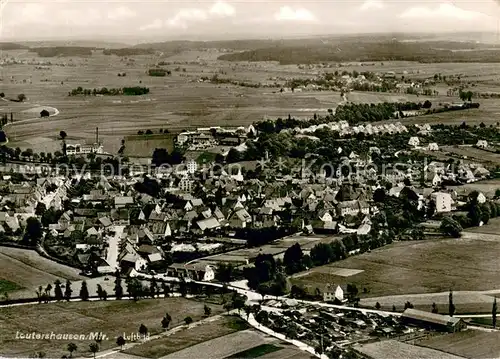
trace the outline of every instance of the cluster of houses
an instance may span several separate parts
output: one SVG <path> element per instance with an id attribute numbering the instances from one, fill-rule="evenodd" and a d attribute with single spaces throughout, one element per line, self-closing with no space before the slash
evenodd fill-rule
<path id="1" fill-rule="evenodd" d="M 249 136 L 256 136 L 257 132 L 253 125 L 247 127 L 229 128 L 223 128 L 219 126 L 208 127 L 206 128 L 199 128 L 194 131 L 185 131 L 178 134 L 176 139 L 178 144 L 182 146 L 186 146 L 188 150 L 200 150 L 218 146 L 225 146 L 236 147 L 244 145 L 245 142 Z"/>
<path id="2" fill-rule="evenodd" d="M 81 182 L 61 176 L 43 178 L 14 184 L 6 174 L 0 182 L 1 194 L 0 231 L 9 234 L 18 233 L 26 224 L 28 218 L 41 215 L 36 209 L 42 204 L 44 209 L 52 209 L 60 212 L 60 217 L 46 228 L 53 238 L 57 238 L 61 247 L 65 247 L 75 254 L 82 267 L 94 266 L 99 272 L 108 273 L 120 268 L 141 271 L 157 268 L 175 275 L 187 275 L 205 279 L 213 278 L 213 270 L 205 264 L 195 263 L 187 265 L 181 263 L 165 267 L 164 261 L 168 253 L 177 250 L 197 252 L 199 246 L 182 246 L 182 238 L 189 238 L 188 243 L 202 243 L 207 236 L 215 238 L 230 237 L 237 231 L 245 228 L 256 229 L 286 226 L 295 221 L 303 231 L 318 233 L 354 233 L 365 236 L 371 229 L 370 216 L 378 212 L 372 196 L 378 185 L 370 185 L 363 179 L 351 185 L 342 184 L 342 179 L 316 182 L 302 178 L 276 178 L 272 181 L 253 179 L 246 181 L 240 170 L 236 175 L 223 172 L 205 179 L 196 178 L 198 167 L 194 161 L 188 161 L 184 170 L 156 173 L 150 177 L 163 180 L 159 198 L 136 190 L 136 184 L 146 181 L 142 175 L 134 176 L 94 177 L 87 173 L 82 179 L 92 186 L 76 190 Z M 460 197 L 456 192 L 439 190 L 442 180 L 456 174 L 449 171 L 448 164 L 432 161 L 425 170 L 430 174 L 426 188 L 413 188 L 422 207 L 431 200 L 435 201 L 437 211 L 443 213 L 453 211 L 460 202 Z M 379 174 L 380 179 L 394 184 L 387 194 L 397 197 L 405 187 L 403 180 L 421 176 L 415 171 Z M 464 165 L 460 169 L 465 177 L 477 179 L 478 170 Z M 221 249 L 216 240 L 203 251 L 208 253 Z M 353 162 L 359 161 L 354 154 L 349 160 Z M 360 217 L 361 221 L 353 220 Z"/>
<path id="3" fill-rule="evenodd" d="M 317 130 L 324 129 L 328 129 L 332 131 L 338 132 L 340 136 L 354 135 L 359 133 L 363 133 L 367 135 L 374 135 L 387 133 L 392 134 L 408 132 L 407 128 L 399 122 L 380 125 L 376 125 L 368 124 L 364 125 L 350 126 L 347 121 L 339 121 L 337 122 L 332 122 L 318 125 L 314 125 L 303 129 L 299 128 L 289 129 L 283 131 L 292 131 L 298 134 L 299 137 L 304 135 L 313 133 Z"/>

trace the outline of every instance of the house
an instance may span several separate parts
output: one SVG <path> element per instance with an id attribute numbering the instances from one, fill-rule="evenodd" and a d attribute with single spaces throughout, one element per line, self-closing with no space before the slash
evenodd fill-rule
<path id="1" fill-rule="evenodd" d="M 323 301 L 326 302 L 331 302 L 338 301 L 343 302 L 344 300 L 344 292 L 343 288 L 339 285 L 335 285 L 327 284 L 323 293 Z"/>
<path id="2" fill-rule="evenodd" d="M 409 146 L 415 147 L 419 146 L 420 142 L 418 137 L 411 137 L 408 143 Z"/>
<path id="3" fill-rule="evenodd" d="M 114 198 L 115 207 L 116 209 L 121 208 L 123 208 L 133 204 L 134 202 L 134 201 L 133 197 L 127 196 L 118 196 Z"/>
<path id="4" fill-rule="evenodd" d="M 343 217 L 349 215 L 357 215 L 358 213 L 369 214 L 370 210 L 370 207 L 366 202 L 362 201 L 354 200 L 350 200 L 352 201 L 347 201 L 341 202 L 337 205 L 337 209 L 338 215 L 342 216 Z"/>
<path id="5" fill-rule="evenodd" d="M 484 204 L 486 201 L 487 200 L 486 197 L 483 193 L 479 193 L 477 197 L 477 202 L 480 204 Z"/>
<path id="6" fill-rule="evenodd" d="M 414 325 L 425 328 L 435 330 L 452 333 L 460 331 L 466 329 L 466 325 L 463 319 L 448 316 L 414 309 L 406 309 L 401 316 L 401 321 L 406 324 L 410 325 Z"/>
<path id="7" fill-rule="evenodd" d="M 427 147 L 427 150 L 430 151 L 439 151 L 439 147 L 437 143 L 429 143 Z"/>
<path id="8" fill-rule="evenodd" d="M 220 224 L 218 220 L 216 218 L 212 217 L 211 217 L 209 218 L 208 218 L 198 221 L 197 222 L 198 227 L 203 231 L 208 230 L 206 229 L 210 230 L 218 228 L 220 228 Z"/>
<path id="9" fill-rule="evenodd" d="M 329 211 L 325 210 L 321 210 L 319 214 L 319 219 L 324 222 L 332 222 L 333 220 L 333 218 Z"/>
<path id="10" fill-rule="evenodd" d="M 245 228 L 249 222 L 250 224 L 252 220 L 251 216 L 246 209 L 237 209 L 229 218 L 229 225 L 230 227 L 239 228 Z"/>
<path id="11" fill-rule="evenodd" d="M 436 192 L 431 194 L 431 197 L 434 201 L 436 205 L 436 212 L 439 213 L 447 213 L 452 211 L 452 206 L 453 200 L 451 196 L 451 194 L 442 192 Z"/>
<path id="12" fill-rule="evenodd" d="M 167 275 L 170 276 L 185 278 L 190 278 L 194 280 L 205 281 L 212 281 L 215 277 L 215 272 L 213 266 L 202 262 L 194 262 L 189 264 L 175 263 L 169 266 L 167 270 Z"/>
<path id="13" fill-rule="evenodd" d="M 476 147 L 486 149 L 488 146 L 488 144 L 486 140 L 478 140 L 477 144 L 476 142 Z"/>

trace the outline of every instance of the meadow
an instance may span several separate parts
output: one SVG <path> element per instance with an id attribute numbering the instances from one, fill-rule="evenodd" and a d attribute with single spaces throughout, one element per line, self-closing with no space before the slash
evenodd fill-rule
<path id="1" fill-rule="evenodd" d="M 500 356 L 500 332 L 490 332 L 467 330 L 467 331 L 432 337 L 418 342 L 418 345 L 467 358 L 484 359 L 496 358 Z"/>
<path id="2" fill-rule="evenodd" d="M 45 287 L 49 283 L 53 284 L 58 279 L 63 283 L 67 278 L 72 281 L 84 279 L 79 274 L 78 270 L 54 262 L 42 257 L 34 251 L 25 250 L 7 247 L 0 247 L 0 294 L 7 292 L 10 298 L 29 297 L 35 297 L 35 292 L 40 284 Z"/>
<path id="3" fill-rule="evenodd" d="M 468 233 L 460 239 L 441 239 L 412 242 L 399 242 L 325 266 L 315 268 L 291 277 L 291 283 L 302 286 L 312 293 L 318 288 L 322 293 L 327 283 L 336 284 L 355 284 L 359 290 L 362 305 L 374 306 L 378 301 L 384 309 L 391 310 L 394 304 L 399 311 L 408 300 L 421 309 L 430 310 L 432 303 L 436 302 L 441 312 L 447 311 L 448 290 L 454 290 L 457 312 L 465 313 L 490 311 L 493 297 L 479 292 L 500 289 L 500 271 L 496 254 L 500 249 L 500 236 L 487 236 L 481 233 Z M 363 271 L 351 276 L 336 275 L 339 267 Z"/>
<path id="4" fill-rule="evenodd" d="M 185 317 L 189 316 L 195 321 L 200 320 L 204 314 L 204 303 L 197 301 L 180 298 L 168 298 L 164 299 L 148 299 L 137 301 L 67 302 L 29 305 L 6 308 L 0 308 L 0 348 L 2 355 L 27 357 L 38 351 L 44 351 L 48 357 L 60 357 L 64 354 L 69 354 L 66 350 L 69 340 L 24 340 L 16 339 L 16 332 L 25 333 L 55 333 L 88 334 L 92 332 L 101 332 L 108 338 L 100 344 L 100 351 L 116 347 L 116 338 L 124 334 L 137 333 L 141 324 L 145 324 L 151 335 L 162 331 L 161 320 L 167 311 L 172 317 L 171 327 L 182 324 Z M 89 346 L 91 340 L 75 341 L 78 347 L 77 356 L 89 355 Z M 215 316 L 223 311 L 221 306 L 207 303 Z"/>
<path id="5" fill-rule="evenodd" d="M 203 345 L 212 348 L 208 351 L 199 351 L 204 353 L 213 352 L 218 347 L 211 345 L 210 341 L 219 342 L 230 342 L 229 338 L 238 337 L 244 338 L 248 327 L 246 323 L 237 317 L 219 317 L 212 321 L 201 324 L 194 327 L 182 330 L 161 338 L 152 340 L 124 351 L 124 353 L 148 358 L 157 359 L 172 354 L 176 357 L 184 355 L 180 351 L 195 353 L 197 345 Z M 253 338 L 253 331 L 246 337 Z M 254 341 L 250 339 L 252 346 Z M 245 331 L 240 334 L 236 332 Z M 218 350 L 222 350 L 219 345 Z"/>

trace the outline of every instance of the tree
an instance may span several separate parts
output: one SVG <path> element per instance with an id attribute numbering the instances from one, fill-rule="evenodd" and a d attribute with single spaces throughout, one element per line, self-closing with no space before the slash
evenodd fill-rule
<path id="1" fill-rule="evenodd" d="M 453 293 L 450 289 L 449 296 L 449 316 L 453 316 L 455 312 L 455 306 L 453 302 Z"/>
<path id="2" fill-rule="evenodd" d="M 396 309 L 396 307 L 394 304 L 392 307 L 392 311 L 394 312 L 398 311 Z"/>
<path id="3" fill-rule="evenodd" d="M 379 302 L 376 302 L 375 307 L 377 310 L 380 310 L 381 306 Z"/>
<path id="4" fill-rule="evenodd" d="M 90 343 L 89 345 L 89 349 L 93 354 L 94 359 L 95 359 L 96 355 L 96 354 L 99 350 L 99 345 L 96 343 Z"/>
<path id="5" fill-rule="evenodd" d="M 27 219 L 26 226 L 25 239 L 33 246 L 37 245 L 43 234 L 42 230 L 42 226 L 39 220 L 35 217 L 31 217 Z"/>
<path id="6" fill-rule="evenodd" d="M 39 202 L 37 205 L 36 210 L 35 208 L 35 213 L 37 216 L 41 216 L 46 211 L 46 207 L 44 203 L 43 202 Z"/>
<path id="7" fill-rule="evenodd" d="M 161 322 L 162 328 L 167 329 L 170 324 L 172 319 L 168 312 L 166 313 L 164 317 L 163 317 Z"/>
<path id="8" fill-rule="evenodd" d="M 84 280 L 82 283 L 79 295 L 82 300 L 84 301 L 88 301 L 89 297 L 89 294 L 86 281 Z"/>
<path id="9" fill-rule="evenodd" d="M 127 291 L 129 295 L 130 296 L 136 301 L 138 300 L 142 293 L 142 285 L 140 281 L 136 278 L 127 278 Z"/>
<path id="10" fill-rule="evenodd" d="M 192 323 L 193 321 L 193 320 L 190 316 L 186 316 L 188 317 L 184 318 L 184 321 L 186 325 L 188 325 Z"/>
<path id="11" fill-rule="evenodd" d="M 63 140 L 64 142 L 65 138 L 66 140 L 67 134 L 64 130 L 61 130 L 59 134 L 59 135 L 62 141 Z"/>
<path id="12" fill-rule="evenodd" d="M 148 333 L 148 328 L 143 324 L 141 324 L 139 328 L 139 333 L 144 336 L 146 336 Z"/>
<path id="13" fill-rule="evenodd" d="M 373 199 L 375 203 L 376 202 L 380 203 L 384 201 L 386 197 L 386 193 L 384 189 L 382 188 L 378 188 L 374 191 L 373 195 Z"/>
<path id="14" fill-rule="evenodd" d="M 432 313 L 438 314 L 436 313 L 438 313 L 438 309 L 436 304 L 435 301 L 432 305 Z"/>
<path id="15" fill-rule="evenodd" d="M 211 311 L 212 311 L 210 307 L 208 307 L 205 303 L 204 308 L 204 314 L 207 318 L 208 317 L 211 315 Z"/>
<path id="16" fill-rule="evenodd" d="M 22 102 L 26 100 L 26 98 L 25 94 L 22 94 L 22 93 L 18 95 L 17 98 L 19 102 Z"/>
<path id="17" fill-rule="evenodd" d="M 296 243 L 290 247 L 286 250 L 284 255 L 283 262 L 285 269 L 288 274 L 292 274 L 301 271 L 303 268 L 303 253 L 299 243 Z"/>
<path id="18" fill-rule="evenodd" d="M 150 285 L 149 289 L 151 298 L 155 298 L 155 296 L 157 293 L 158 289 L 157 287 L 157 283 L 155 277 L 153 276 L 150 281 Z"/>
<path id="19" fill-rule="evenodd" d="M 73 352 L 77 351 L 77 345 L 74 343 L 72 342 L 67 345 L 67 350 L 68 350 L 70 354 L 70 359 L 72 356 Z"/>
<path id="20" fill-rule="evenodd" d="M 97 294 L 100 300 L 101 299 L 102 301 L 103 297 L 103 292 L 104 292 L 102 288 L 101 284 L 97 284 Z"/>
<path id="21" fill-rule="evenodd" d="M 120 348 L 122 351 L 124 344 L 125 346 L 126 342 L 123 336 L 119 336 L 116 341 L 116 344 L 121 347 Z"/>
<path id="22" fill-rule="evenodd" d="M 462 228 L 462 227 L 458 222 L 453 219 L 449 217 L 445 217 L 442 221 L 440 227 L 440 231 L 444 234 L 455 238 L 459 238 L 461 236 Z"/>
<path id="23" fill-rule="evenodd" d="M 121 283 L 121 278 L 119 270 L 116 270 L 115 275 L 115 284 L 114 289 L 115 295 L 117 300 L 120 300 L 123 296 L 123 289 Z"/>
<path id="24" fill-rule="evenodd" d="M 227 164 L 228 163 L 235 163 L 240 161 L 241 159 L 241 155 L 239 151 L 234 148 L 231 148 L 228 153 L 226 157 Z"/>
<path id="25" fill-rule="evenodd" d="M 65 290 L 64 297 L 68 302 L 71 298 L 72 293 L 71 284 L 70 280 L 67 280 L 65 286 Z"/>
<path id="26" fill-rule="evenodd" d="M 492 325 L 496 330 L 497 316 L 497 301 L 495 296 L 492 308 Z"/>
<path id="27" fill-rule="evenodd" d="M 161 285 L 162 291 L 164 295 L 164 299 L 165 298 L 169 297 L 170 289 L 169 285 L 168 285 L 164 282 L 162 282 Z"/>
<path id="28" fill-rule="evenodd" d="M 59 279 L 57 279 L 54 284 L 55 285 L 54 290 L 54 296 L 57 301 L 59 301 L 63 299 L 63 293 L 61 287 L 61 283 Z"/>

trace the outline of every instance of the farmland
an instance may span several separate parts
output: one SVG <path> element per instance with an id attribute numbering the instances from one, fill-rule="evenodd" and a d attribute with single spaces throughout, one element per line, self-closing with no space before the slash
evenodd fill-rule
<path id="1" fill-rule="evenodd" d="M 412 345 L 392 340 L 388 340 L 364 345 L 361 347 L 357 348 L 358 351 L 371 358 L 376 359 L 397 359 L 401 358 L 410 359 L 459 359 L 463 357 L 450 354 L 443 353 L 436 350 L 426 348 Z"/>
<path id="2" fill-rule="evenodd" d="M 50 283 L 53 284 L 56 279 L 63 281 L 67 279 L 74 280 L 79 280 L 84 279 L 79 276 L 79 271 L 70 267 L 64 266 L 44 258 L 34 251 L 23 250 L 14 248 L 4 247 L 0 247 L 0 280 L 8 280 L 4 286 L 0 285 L 3 291 L 0 289 L 0 294 L 5 290 L 10 291 L 9 298 L 26 297 L 34 297 L 36 288 L 40 285 L 45 286 Z"/>
<path id="3" fill-rule="evenodd" d="M 107 336 L 108 340 L 103 340 L 101 344 L 101 350 L 109 349 L 116 346 L 115 341 L 117 336 L 125 334 L 137 333 L 140 324 L 146 325 L 152 335 L 161 331 L 161 319 L 167 311 L 172 317 L 171 326 L 176 326 L 183 322 L 185 316 L 191 316 L 195 321 L 202 318 L 204 303 L 180 298 L 170 298 L 166 299 L 149 299 L 136 302 L 128 301 L 68 302 L 33 305 L 0 309 L 0 345 L 3 355 L 29 356 L 36 351 L 44 351 L 48 357 L 59 357 L 64 354 L 68 341 L 54 340 L 23 340 L 15 339 L 16 332 L 27 333 L 35 332 L 40 333 L 60 333 L 87 334 L 91 332 L 101 332 Z M 88 354 L 88 345 L 91 341 L 78 341 L 78 355 Z M 221 312 L 221 306 L 209 304 L 214 315 Z"/>
<path id="4" fill-rule="evenodd" d="M 326 114 L 327 109 L 335 107 L 340 100 L 339 92 L 318 92 L 310 91 L 281 93 L 275 88 L 255 88 L 203 82 L 197 82 L 203 76 L 210 77 L 216 74 L 221 78 L 257 84 L 274 84 L 276 78 L 309 78 L 317 75 L 317 69 L 300 69 L 294 65 L 280 65 L 272 62 L 244 63 L 217 60 L 218 51 L 196 51 L 192 50 L 177 54 L 171 57 L 161 57 L 154 55 L 138 55 L 126 59 L 96 51 L 89 58 L 67 57 L 57 59 L 58 63 L 64 62 L 65 66 L 48 66 L 36 70 L 34 65 L 17 64 L 8 66 L 8 72 L 11 78 L 4 78 L 2 91 L 6 93 L 6 98 L 14 98 L 22 92 L 28 97 L 24 103 L 2 101 L 0 112 L 13 112 L 15 121 L 29 120 L 8 125 L 7 132 L 11 146 L 49 152 L 61 149 L 56 135 L 63 129 L 67 132 L 69 141 L 90 142 L 95 139 L 95 128 L 98 127 L 105 151 L 116 153 L 120 147 L 122 138 L 150 129 L 156 134 L 160 128 L 174 132 L 195 127 L 248 125 L 264 118 L 285 117 L 289 114 L 298 118 L 312 117 L 313 113 Z M 437 114 L 423 117 L 404 119 L 408 123 L 426 122 L 435 123 L 493 123 L 496 113 L 500 113 L 499 100 L 484 99 L 479 110 Z M 370 67 L 348 64 L 337 69 L 342 70 L 397 71 L 410 70 L 416 76 L 425 76 L 438 72 L 446 73 L 444 64 L 419 64 L 408 62 L 384 62 Z M 140 96 L 68 96 L 68 92 L 79 86 L 86 88 L 121 88 L 129 86 L 140 86 L 150 88 L 150 94 Z M 350 102 L 423 101 L 428 97 L 422 96 L 386 93 L 353 92 L 347 97 Z M 451 73 L 466 72 L 472 79 L 478 76 L 489 77 L 498 72 L 498 65 L 453 64 Z M 173 64 L 162 67 L 172 70 L 172 75 L 163 77 L 150 77 L 146 70 L 162 60 Z M 23 49 L 3 52 L 20 59 L 40 60 L 35 53 Z M 53 115 L 56 108 L 59 112 L 56 116 L 42 119 L 38 117 L 40 108 L 48 108 Z M 449 102 L 454 100 L 442 95 L 428 98 L 434 102 Z M 146 144 L 143 151 L 148 152 L 153 145 Z M 130 144 L 131 148 L 141 148 L 141 144 Z M 126 72 L 126 77 L 117 75 Z"/>
<path id="5" fill-rule="evenodd" d="M 246 330 L 244 331 L 240 331 L 210 339 L 208 337 L 206 341 L 200 340 L 199 339 L 198 344 L 190 346 L 178 351 L 170 351 L 172 353 L 161 358 L 164 359 L 187 359 L 197 357 L 202 353 L 204 358 L 211 359 L 225 358 L 241 351 L 249 349 L 262 344 L 268 341 L 274 341 L 274 339 L 267 338 L 261 333 L 250 330 Z M 133 352 L 137 355 L 141 355 L 140 352 Z"/>
<path id="6" fill-rule="evenodd" d="M 201 324 L 191 328 L 182 330 L 161 338 L 148 341 L 143 344 L 134 347 L 125 351 L 125 353 L 150 358 L 159 358 L 177 352 L 204 342 L 208 342 L 214 339 L 238 332 L 247 328 L 246 323 L 236 317 L 219 317 L 216 320 Z"/>
<path id="7" fill-rule="evenodd" d="M 460 356 L 470 358 L 483 359 L 496 358 L 500 356 L 500 333 L 496 332 L 473 331 L 469 330 L 467 331 L 433 337 L 419 342 L 418 345 L 430 348 Z"/>
<path id="8" fill-rule="evenodd" d="M 500 288 L 499 272 L 496 253 L 500 248 L 500 239 L 496 236 L 485 238 L 479 233 L 472 233 L 460 239 L 429 240 L 414 242 L 400 242 L 340 261 L 333 264 L 315 268 L 295 276 L 291 280 L 293 284 L 301 285 L 312 293 L 318 287 L 322 292 L 327 283 L 342 284 L 355 283 L 360 290 L 361 304 L 373 306 L 377 300 L 385 309 L 391 309 L 392 305 L 401 306 L 408 300 L 418 300 L 423 309 L 428 309 L 433 301 L 446 305 L 448 290 L 465 292 L 461 295 L 456 295 L 455 302 L 458 312 L 462 311 L 491 310 L 492 297 L 478 293 L 465 293 L 469 291 L 486 291 Z M 350 268 L 364 271 L 347 277 L 335 275 L 339 268 Z M 418 296 L 422 293 L 444 293 L 439 295 L 425 294 Z"/>
<path id="9" fill-rule="evenodd" d="M 152 135 L 133 135 L 125 137 L 125 146 L 124 155 L 131 157 L 149 157 L 153 152 L 155 148 L 166 148 L 170 154 L 173 149 L 174 145 L 173 138 L 173 134 L 154 134 Z"/>

